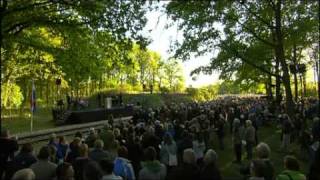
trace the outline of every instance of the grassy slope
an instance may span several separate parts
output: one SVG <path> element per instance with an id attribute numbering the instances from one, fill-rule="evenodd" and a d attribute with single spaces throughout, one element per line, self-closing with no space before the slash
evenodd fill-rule
<path id="1" fill-rule="evenodd" d="M 13 112 L 10 114 L 14 114 L 10 118 L 6 116 L 10 113 L 7 111 L 2 113 L 3 117 L 1 119 L 1 123 L 3 128 L 9 129 L 9 131 L 13 134 L 25 132 L 30 131 L 30 119 L 31 121 L 30 115 L 30 111 L 27 110 L 23 112 Z M 54 123 L 52 120 L 51 110 L 47 109 L 37 109 L 37 110 L 34 115 L 33 122 L 33 130 L 39 130 L 51 128 L 55 127 Z"/>

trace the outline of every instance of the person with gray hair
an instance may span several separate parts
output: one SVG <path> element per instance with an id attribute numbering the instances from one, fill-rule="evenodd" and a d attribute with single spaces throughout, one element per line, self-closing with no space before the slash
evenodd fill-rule
<path id="1" fill-rule="evenodd" d="M 246 120 L 245 138 L 246 143 L 247 159 L 250 160 L 252 159 L 252 153 L 253 147 L 255 143 L 255 133 L 256 133 L 255 129 L 252 125 L 252 122 L 250 120 Z"/>
<path id="2" fill-rule="evenodd" d="M 270 159 L 270 155 L 271 151 L 269 145 L 263 142 L 262 142 L 258 144 L 256 148 L 257 159 L 261 160 L 263 163 L 263 175 L 265 180 L 272 180 L 274 179 L 275 171 L 274 166 L 271 160 Z"/>
<path id="3" fill-rule="evenodd" d="M 13 175 L 12 180 L 35 180 L 35 174 L 32 169 L 28 168 L 24 168 L 26 169 L 22 169 L 18 171 Z"/>
<path id="4" fill-rule="evenodd" d="M 183 163 L 179 164 L 179 166 L 175 169 L 174 169 L 172 173 L 169 177 L 168 179 L 171 180 L 181 179 L 186 180 L 190 180 L 199 179 L 200 173 L 199 167 L 197 166 L 196 161 L 196 157 L 194 151 L 190 148 L 188 148 L 183 151 Z"/>
<path id="5" fill-rule="evenodd" d="M 89 154 L 89 158 L 97 162 L 98 162 L 103 159 L 108 158 L 106 159 L 110 158 L 109 152 L 108 154 L 107 152 L 103 150 L 104 146 L 104 144 L 102 140 L 98 139 L 99 140 L 96 140 L 94 144 L 94 148 Z"/>
<path id="6" fill-rule="evenodd" d="M 210 149 L 206 152 L 206 153 L 204 157 L 204 166 L 201 170 L 200 174 L 200 178 L 198 179 L 207 179 L 222 180 L 220 171 L 217 166 L 217 161 L 218 157 L 216 152 L 214 150 Z"/>

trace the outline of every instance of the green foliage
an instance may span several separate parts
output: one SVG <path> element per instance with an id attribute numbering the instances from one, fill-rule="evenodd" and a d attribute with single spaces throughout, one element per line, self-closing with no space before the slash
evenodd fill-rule
<path id="1" fill-rule="evenodd" d="M 197 68 L 193 73 L 198 73 L 203 72 L 210 75 L 213 71 L 218 71 L 221 73 L 220 78 L 226 80 L 235 80 L 238 85 L 249 83 L 253 87 L 261 83 L 270 83 L 267 76 L 278 77 L 282 78 L 282 83 L 285 87 L 287 100 L 288 105 L 292 104 L 292 96 L 290 84 L 290 75 L 288 71 L 288 64 L 292 63 L 292 46 L 296 45 L 299 50 L 309 48 L 312 44 L 317 42 L 318 28 L 318 3 L 314 1 L 278 1 L 274 0 L 266 1 L 261 1 L 255 0 L 250 2 L 234 1 L 171 1 L 166 7 L 166 11 L 169 16 L 178 23 L 179 28 L 183 31 L 183 41 L 176 41 L 172 49 L 175 53 L 175 57 L 183 60 L 187 60 L 194 55 L 198 56 L 206 54 L 212 57 L 210 65 Z M 280 73 L 275 70 L 276 61 L 280 62 L 281 71 Z M 219 53 L 214 53 L 216 49 Z"/>
<path id="2" fill-rule="evenodd" d="M 210 101 L 217 97 L 218 91 L 218 86 L 216 85 L 209 85 L 211 86 L 207 86 L 199 88 L 187 88 L 187 93 L 191 96 L 194 101 L 199 102 Z"/>
<path id="3" fill-rule="evenodd" d="M 24 98 L 22 94 L 19 86 L 14 83 L 12 83 L 8 82 L 10 83 L 5 83 L 1 84 L 1 106 L 5 108 L 15 108 L 19 107 L 22 103 Z"/>

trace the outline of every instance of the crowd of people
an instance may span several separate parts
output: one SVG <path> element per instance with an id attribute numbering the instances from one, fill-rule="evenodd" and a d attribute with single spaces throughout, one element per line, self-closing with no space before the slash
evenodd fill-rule
<path id="1" fill-rule="evenodd" d="M 259 98 L 226 98 L 205 103 L 171 104 L 158 108 L 138 109 L 131 121 L 115 124 L 112 120 L 101 130 L 90 129 L 89 135 L 77 133 L 69 144 L 65 137 L 52 135 L 47 145 L 41 147 L 36 157 L 31 143 L 24 144 L 17 153 L 18 149 L 17 140 L 11 138 L 7 130 L 3 130 L 0 139 L 0 178 L 18 180 L 44 180 L 48 179 L 67 180 L 71 179 L 80 180 L 168 180 L 182 179 L 180 180 L 209 179 L 219 180 L 224 178 L 218 162 L 219 156 L 215 149 L 225 150 L 227 144 L 233 144 L 234 159 L 233 163 L 238 164 L 243 178 L 253 180 L 302 180 L 306 179 L 313 180 L 320 180 L 320 123 L 319 118 L 315 117 L 311 120 L 306 120 L 304 110 L 309 106 L 306 102 L 303 108 L 297 108 L 296 114 L 291 117 L 284 113 L 284 108 L 280 106 L 274 109 L 270 108 L 267 100 Z M 285 170 L 279 174 L 275 174 L 275 168 L 270 156 L 271 150 L 268 144 L 259 140 L 258 131 L 266 126 L 277 126 L 281 128 L 281 151 L 284 155 L 284 164 Z M 301 157 L 309 161 L 309 172 L 300 172 L 300 164 L 296 157 L 290 154 L 290 146 L 291 142 L 298 142 L 301 148 Z M 232 139 L 229 143 L 225 138 L 226 134 L 231 134 Z"/>

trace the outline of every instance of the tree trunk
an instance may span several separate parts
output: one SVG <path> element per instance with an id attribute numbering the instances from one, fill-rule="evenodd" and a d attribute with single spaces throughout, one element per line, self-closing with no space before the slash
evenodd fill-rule
<path id="1" fill-rule="evenodd" d="M 273 100 L 272 87 L 272 76 L 270 75 L 268 75 L 268 78 L 266 82 L 266 93 L 269 100 L 272 101 Z"/>
<path id="2" fill-rule="evenodd" d="M 283 43 L 282 27 L 281 20 L 281 10 L 282 0 L 278 0 L 276 3 L 275 15 L 276 19 L 276 29 L 275 27 L 276 37 L 277 41 L 275 49 L 275 53 L 280 63 L 283 72 L 282 81 L 283 84 L 285 88 L 286 102 L 286 111 L 290 117 L 293 117 L 294 113 L 294 103 L 292 99 L 292 93 L 290 85 L 290 78 L 288 68 L 288 66 L 285 59 Z"/>
<path id="3" fill-rule="evenodd" d="M 297 68 L 296 68 L 298 64 L 297 61 L 297 56 L 296 52 L 297 50 L 296 43 L 294 43 L 293 48 L 293 61 L 295 69 L 294 73 L 293 71 L 294 78 L 294 82 L 295 96 L 295 102 L 299 101 L 298 100 L 298 83 L 297 72 Z"/>
<path id="4" fill-rule="evenodd" d="M 281 89 L 281 85 L 280 72 L 279 68 L 280 64 L 278 59 L 276 56 L 276 63 L 275 72 L 277 76 L 276 77 L 276 88 L 275 86 L 276 90 L 275 88 L 276 94 L 276 105 L 279 106 L 280 106 L 281 100 L 282 102 Z"/>

